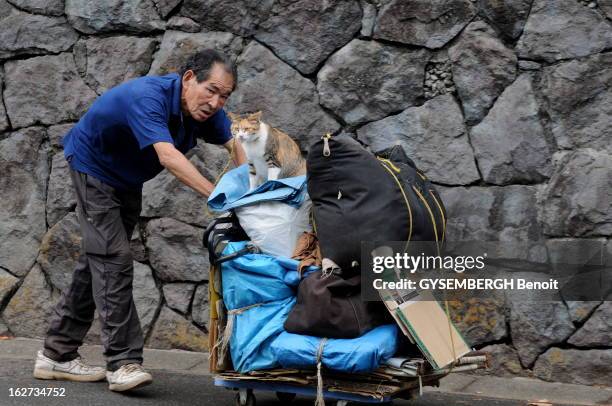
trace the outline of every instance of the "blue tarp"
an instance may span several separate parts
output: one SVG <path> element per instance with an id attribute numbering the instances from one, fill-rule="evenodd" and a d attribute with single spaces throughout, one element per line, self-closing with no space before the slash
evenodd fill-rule
<path id="1" fill-rule="evenodd" d="M 223 299 L 227 310 L 241 309 L 253 305 L 258 305 L 233 316 L 234 320 L 230 342 L 230 353 L 235 370 L 244 373 L 254 370 L 274 368 L 280 366 L 270 349 L 271 342 L 284 331 L 283 325 L 289 312 L 295 303 L 295 289 L 300 281 L 297 271 L 299 261 L 288 258 L 273 257 L 265 254 L 247 254 L 221 264 Z M 224 256 L 238 251 L 245 246 L 247 242 L 231 242 L 223 251 Z"/>
<path id="2" fill-rule="evenodd" d="M 253 190 L 249 191 L 249 178 L 248 165 L 244 164 L 226 173 L 220 180 L 208 200 L 208 207 L 213 211 L 224 212 L 239 207 L 264 201 L 282 201 L 294 207 L 300 207 L 307 195 L 306 176 L 300 176 L 275 180 L 269 180 Z"/>
<path id="3" fill-rule="evenodd" d="M 295 304 L 296 289 L 299 283 L 299 277 L 297 270 L 299 262 L 293 259 L 262 254 L 247 254 L 221 264 L 222 287 L 224 304 L 229 311 L 248 308 L 236 314 L 227 316 L 233 318 L 233 324 L 229 347 L 234 369 L 240 373 L 280 367 L 291 368 L 310 368 L 316 366 L 316 354 L 322 338 L 287 333 L 283 327 L 289 313 Z M 323 365 L 330 369 L 346 372 L 366 372 L 377 368 L 380 363 L 395 355 L 397 343 L 397 328 L 394 324 L 376 328 L 356 339 L 330 339 L 325 343 L 322 360 Z M 230 242 L 224 250 L 223 255 L 231 254 L 244 248 L 247 242 Z M 318 267 L 309 267 L 307 273 L 314 271 Z"/>
<path id="4" fill-rule="evenodd" d="M 357 338 L 351 339 L 328 339 L 324 345 L 321 359 L 323 366 L 336 371 L 354 373 L 371 371 L 390 358 L 396 353 L 398 328 L 391 324 L 378 327 Z M 317 354 L 322 338 L 283 332 L 271 343 L 271 352 L 276 359 L 283 368 L 314 368 L 317 363 Z"/>
<path id="5" fill-rule="evenodd" d="M 284 332 L 283 325 L 295 303 L 295 297 L 289 297 L 285 299 L 270 302 L 248 310 L 235 316 L 233 332 L 230 342 L 230 353 L 235 370 L 242 373 L 257 370 L 276 368 L 280 366 L 277 359 L 271 349 L 271 345 L 278 336 Z"/>

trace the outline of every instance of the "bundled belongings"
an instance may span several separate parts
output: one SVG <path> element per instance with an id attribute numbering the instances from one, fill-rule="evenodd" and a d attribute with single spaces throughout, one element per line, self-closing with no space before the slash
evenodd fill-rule
<path id="1" fill-rule="evenodd" d="M 406 155 L 400 146 L 381 151 L 377 157 L 348 135 L 340 135 L 334 137 L 326 136 L 312 145 L 307 160 L 308 182 L 308 192 L 313 204 L 313 216 L 322 256 L 337 267 L 328 271 L 324 268 L 322 273 L 312 275 L 301 282 L 298 291 L 297 304 L 290 314 L 285 325 L 287 331 L 298 334 L 307 334 L 339 338 L 353 338 L 390 321 L 386 308 L 378 302 L 362 302 L 360 277 L 361 243 L 365 241 L 442 241 L 445 233 L 446 216 L 444 206 L 433 186 Z"/>
<path id="2" fill-rule="evenodd" d="M 301 275 L 303 270 L 309 266 L 313 265 L 319 267 L 322 265 L 322 261 L 318 239 L 313 232 L 304 232 L 299 238 L 292 256 L 292 258 L 299 260 L 300 263 L 298 271 Z"/>
<path id="3" fill-rule="evenodd" d="M 377 369 L 377 373 L 386 374 L 396 377 L 410 377 L 427 376 L 444 375 L 452 372 L 464 372 L 479 369 L 488 368 L 489 362 L 489 354 L 481 352 L 472 352 L 467 355 L 457 359 L 456 366 L 447 368 L 435 369 L 425 360 L 421 358 L 410 358 L 395 356 L 390 358 L 383 362 L 381 367 Z"/>
<path id="4" fill-rule="evenodd" d="M 319 363 L 330 370 L 355 373 L 360 372 L 369 372 L 375 369 L 394 355 L 398 344 L 398 330 L 396 325 L 392 324 L 378 327 L 355 339 L 331 339 L 295 334 L 284 332 L 273 341 L 271 348 L 282 368 L 291 368 L 310 369 L 316 367 Z"/>
<path id="5" fill-rule="evenodd" d="M 333 338 L 354 338 L 362 335 L 377 326 L 394 322 L 380 302 L 366 302 L 362 300 L 361 291 L 361 276 L 357 274 L 345 279 L 337 271 L 326 274 L 321 271 L 316 271 L 309 275 L 300 282 L 298 290 L 297 302 L 287 319 L 284 326 L 287 332 Z"/>
<path id="6" fill-rule="evenodd" d="M 297 271 L 298 261 L 286 258 L 279 258 L 264 254 L 246 254 L 221 264 L 221 281 L 223 296 L 223 302 L 227 310 L 225 330 L 218 343 L 222 352 L 229 348 L 234 369 L 241 372 L 278 367 L 279 363 L 269 347 L 283 331 L 283 324 L 295 301 L 294 287 L 299 283 L 299 277 Z M 248 242 L 230 242 L 225 249 L 222 255 L 229 255 L 242 249 Z"/>
<path id="7" fill-rule="evenodd" d="M 396 326 L 392 324 L 378 327 L 357 338 L 351 339 L 332 339 L 293 334 L 285 332 L 275 339 L 272 345 L 272 351 L 281 365 L 286 368 L 301 368 L 306 369 L 316 367 L 317 371 L 317 398 L 315 405 L 324 404 L 323 397 L 324 386 L 322 372 L 323 366 L 333 371 L 354 373 L 363 372 L 369 372 L 375 369 L 383 362 L 393 356 L 397 349 L 398 331 Z"/>
<path id="8" fill-rule="evenodd" d="M 378 157 L 368 151 L 357 141 L 347 135 L 332 136 L 325 136 L 311 146 L 307 160 L 308 192 L 313 204 L 313 215 L 323 257 L 331 259 L 339 266 L 346 278 L 360 272 L 361 241 L 443 241 L 446 213 L 442 202 L 433 186 L 406 156 L 401 146 L 382 151 Z"/>
<path id="9" fill-rule="evenodd" d="M 234 210 L 242 227 L 253 244 L 266 253 L 279 256 L 290 257 L 301 234 L 311 230 L 309 222 L 311 203 L 306 190 L 306 177 L 302 176 L 268 181 L 253 190 L 249 190 L 249 174 L 248 165 L 243 165 L 230 171 L 223 176 L 208 200 L 208 205 L 211 210 L 220 211 Z"/>
<path id="10" fill-rule="evenodd" d="M 295 302 L 295 287 L 300 280 L 297 270 L 300 261 L 289 259 L 301 234 L 310 230 L 308 218 L 310 205 L 306 190 L 306 176 L 268 181 L 253 190 L 249 190 L 249 174 L 247 164 L 225 174 L 209 198 L 208 205 L 212 210 L 219 211 L 233 210 L 250 241 L 228 243 L 222 254 L 231 260 L 221 263 L 221 279 L 214 286 L 221 285 L 222 299 L 215 297 L 214 313 L 217 318 L 225 323 L 225 328 L 215 334 L 217 339 L 215 345 L 220 352 L 218 359 L 223 366 L 224 355 L 229 347 L 234 368 L 242 372 L 279 366 L 270 353 L 269 346 L 272 340 L 283 331 L 283 324 L 289 311 Z M 207 247 L 212 251 L 216 247 Z"/>

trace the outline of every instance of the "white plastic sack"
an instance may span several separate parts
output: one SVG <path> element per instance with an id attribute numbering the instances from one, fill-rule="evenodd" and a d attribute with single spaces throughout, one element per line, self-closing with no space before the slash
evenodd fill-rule
<path id="1" fill-rule="evenodd" d="M 291 257 L 295 248 L 297 241 L 302 233 L 306 231 L 312 231 L 309 222 L 310 211 L 312 203 L 307 197 L 299 208 L 295 208 L 283 202 L 271 201 L 266 201 L 252 205 L 236 208 L 235 212 L 241 226 L 249 237 L 251 241 L 265 253 L 277 256 Z"/>

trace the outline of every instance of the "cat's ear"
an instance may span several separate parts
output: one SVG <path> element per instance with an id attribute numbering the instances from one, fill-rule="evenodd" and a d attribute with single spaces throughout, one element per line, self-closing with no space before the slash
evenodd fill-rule
<path id="1" fill-rule="evenodd" d="M 232 122 L 236 121 L 238 118 L 240 116 L 231 112 L 227 111 L 226 113 L 229 118 Z"/>
<path id="2" fill-rule="evenodd" d="M 260 111 L 258 111 L 252 114 L 252 117 L 258 121 L 261 121 L 262 113 L 261 109 Z"/>

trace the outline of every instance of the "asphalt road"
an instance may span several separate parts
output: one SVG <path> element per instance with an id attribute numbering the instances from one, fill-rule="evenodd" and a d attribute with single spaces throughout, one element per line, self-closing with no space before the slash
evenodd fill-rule
<path id="1" fill-rule="evenodd" d="M 34 361 L 3 359 L 0 365 L 0 406 L 35 406 L 39 405 L 52 406 L 108 406 L 139 405 L 188 406 L 234 406 L 234 391 L 215 387 L 210 376 L 196 375 L 158 371 L 152 371 L 155 380 L 152 385 L 138 390 L 128 395 L 115 393 L 108 390 L 106 382 L 92 383 L 78 383 L 59 381 L 42 381 L 32 378 L 31 373 Z M 499 406 L 527 405 L 524 401 L 501 400 L 481 397 L 432 393 L 426 393 L 421 399 L 411 401 L 397 400 L 392 404 L 399 406 L 450 406 L 454 405 Z M 32 388 L 58 388 L 66 392 L 64 397 L 10 397 L 11 388 Z M 256 392 L 257 406 L 286 406 L 277 400 L 275 394 L 268 392 Z M 299 397 L 292 404 L 299 406 L 313 406 L 313 398 Z M 327 402 L 327 405 L 334 405 L 334 402 Z"/>

